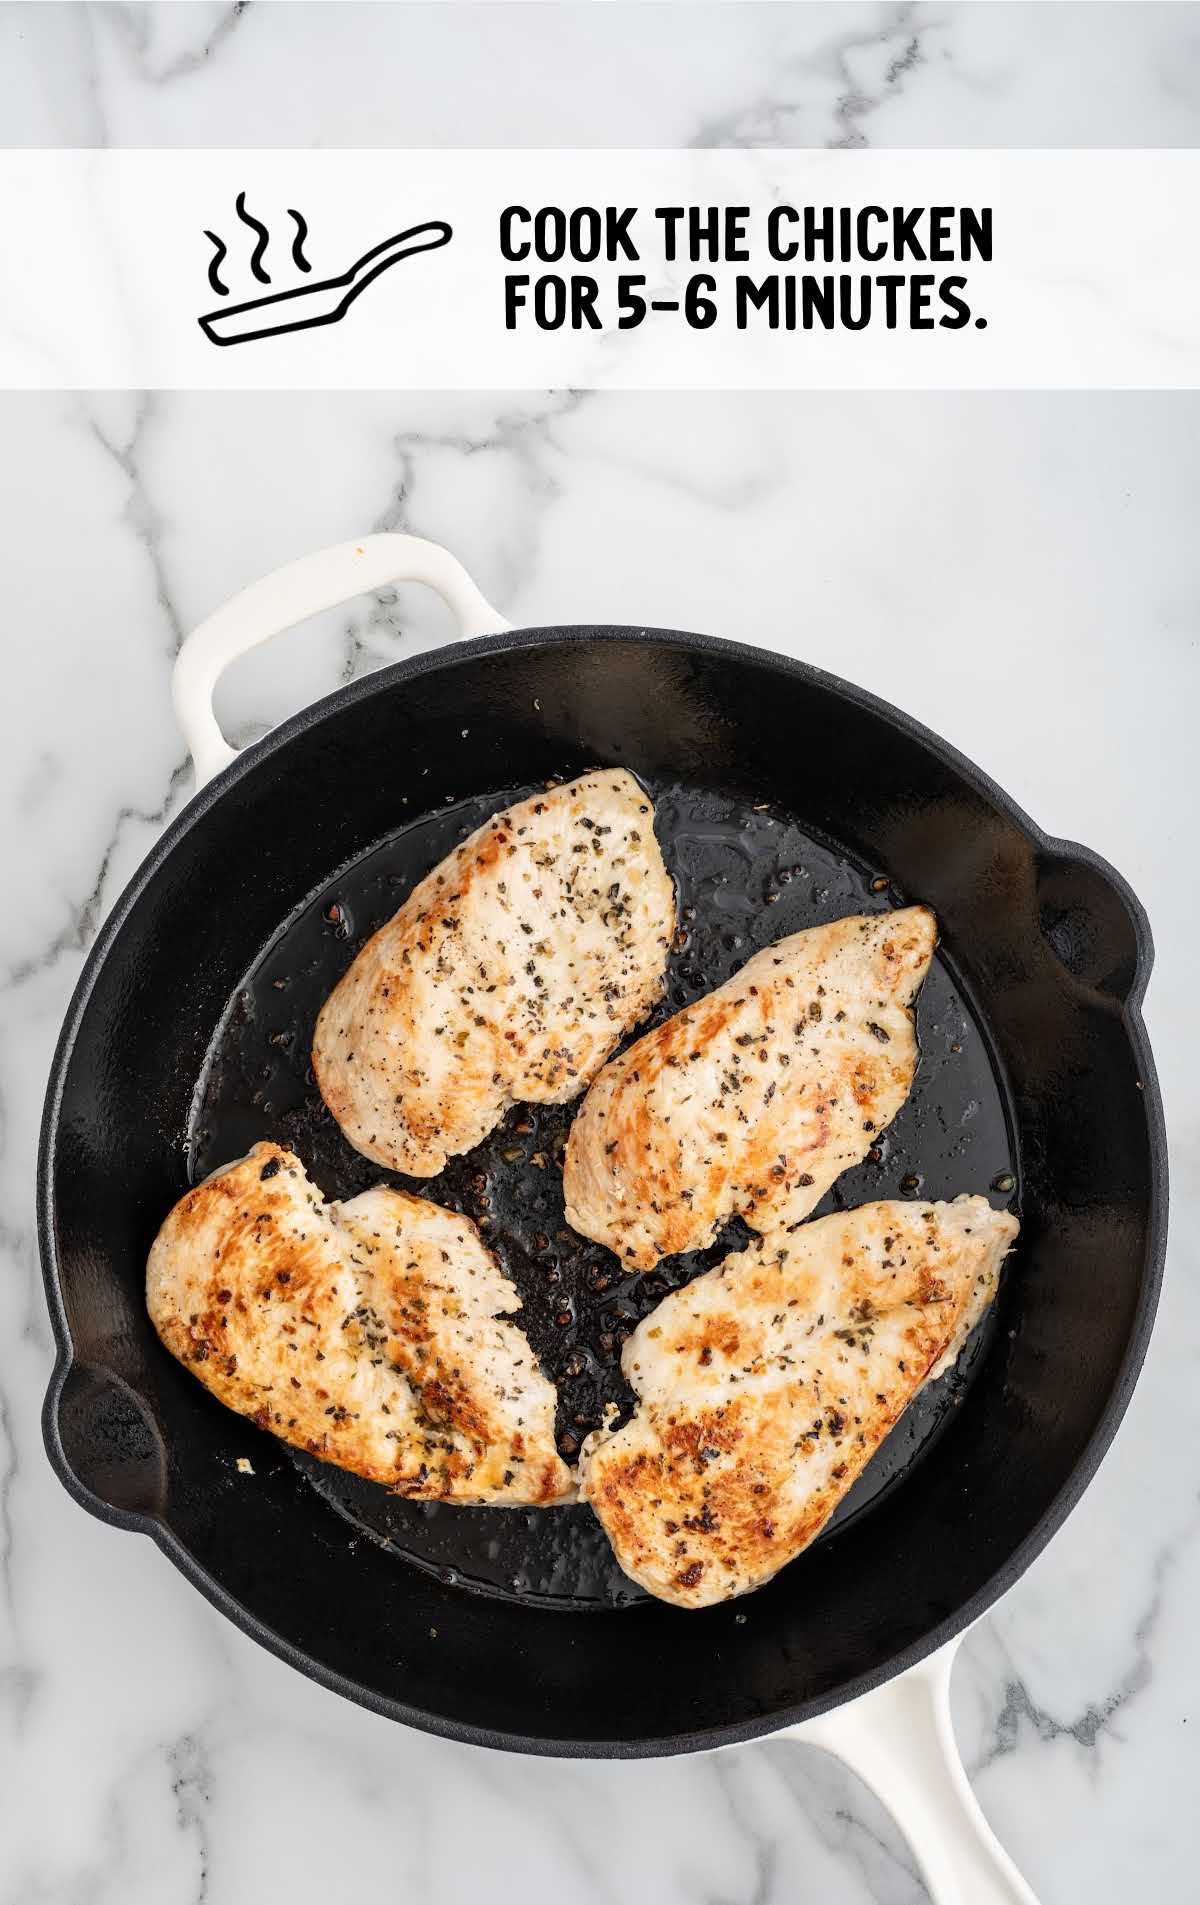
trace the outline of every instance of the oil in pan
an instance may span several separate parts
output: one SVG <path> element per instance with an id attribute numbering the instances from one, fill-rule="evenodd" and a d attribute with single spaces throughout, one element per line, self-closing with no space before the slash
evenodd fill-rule
<path id="1" fill-rule="evenodd" d="M 560 1158 L 576 1107 L 516 1106 L 482 1144 L 429 1181 L 386 1171 L 351 1149 L 316 1092 L 309 1061 L 316 1012 L 362 943 L 393 914 L 417 882 L 490 814 L 537 789 L 524 787 L 452 804 L 402 827 L 332 879 L 283 924 L 232 997 L 211 1048 L 194 1102 L 188 1147 L 194 1181 L 268 1137 L 295 1150 L 327 1197 L 349 1198 L 382 1180 L 471 1216 L 522 1296 L 519 1320 L 559 1394 L 559 1449 L 569 1461 L 612 1403 L 624 1418 L 634 1401 L 620 1371 L 620 1349 L 634 1327 L 666 1294 L 716 1263 L 749 1235 L 736 1219 L 709 1249 L 663 1261 L 650 1274 L 627 1276 L 616 1256 L 570 1231 L 564 1219 Z M 663 1002 L 639 1033 L 729 978 L 756 950 L 783 936 L 851 913 L 875 912 L 922 897 L 895 893 L 884 873 L 819 840 L 781 810 L 717 792 L 649 780 L 662 852 L 676 884 L 679 913 Z M 295 1451 L 287 1451 L 314 1488 L 363 1534 L 438 1577 L 486 1595 L 561 1607 L 611 1609 L 648 1598 L 618 1569 L 601 1528 L 586 1506 L 533 1510 L 419 1504 Z M 1017 1170 L 1004 1084 L 987 1037 L 944 955 L 939 951 L 917 999 L 920 1062 L 910 1099 L 864 1161 L 841 1177 L 816 1213 L 890 1197 L 952 1198 L 963 1192 L 990 1192 L 998 1206 L 1012 1203 Z M 819 1538 L 823 1543 L 863 1513 L 928 1450 L 960 1401 L 997 1325 L 995 1309 L 957 1369 L 920 1392 Z"/>

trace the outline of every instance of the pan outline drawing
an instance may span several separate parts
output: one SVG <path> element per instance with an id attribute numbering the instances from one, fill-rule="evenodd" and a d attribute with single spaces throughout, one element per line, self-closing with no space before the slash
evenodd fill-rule
<path id="1" fill-rule="evenodd" d="M 315 282 L 210 311 L 196 320 L 209 341 L 221 347 L 339 322 L 367 286 L 400 260 L 421 252 L 443 247 L 453 235 L 451 226 L 445 220 L 431 220 L 393 235 L 363 254 L 343 273 Z M 231 335 L 221 335 L 216 327 L 248 313 L 286 307 L 299 298 L 315 303 L 326 293 L 344 287 L 345 295 L 332 307 L 313 315 L 266 323 L 254 330 L 239 330 Z"/>

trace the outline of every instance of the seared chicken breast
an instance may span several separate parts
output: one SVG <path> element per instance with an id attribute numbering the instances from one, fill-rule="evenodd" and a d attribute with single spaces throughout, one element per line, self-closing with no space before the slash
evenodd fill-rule
<path id="1" fill-rule="evenodd" d="M 520 1308 L 520 1299 L 469 1220 L 426 1201 L 381 1186 L 342 1204 L 325 1202 L 294 1155 L 274 1144 L 260 1143 L 245 1157 L 196 1186 L 172 1209 L 151 1250 L 147 1273 L 148 1312 L 165 1346 L 223 1402 L 292 1445 L 408 1496 L 467 1504 L 547 1505 L 572 1497 L 574 1485 L 554 1443 L 555 1395 L 520 1328 L 497 1317 Z"/>
<path id="2" fill-rule="evenodd" d="M 366 944 L 326 1002 L 317 1021 L 312 1060 L 321 1094 L 352 1146 L 377 1162 L 419 1178 L 437 1174 L 449 1158 L 478 1144 L 514 1102 L 565 1103 L 584 1087 L 618 1043 L 659 998 L 674 924 L 674 890 L 656 842 L 650 798 L 629 772 L 605 768 L 526 800 L 494 816 L 414 889 L 393 919 Z"/>
<path id="3" fill-rule="evenodd" d="M 650 1269 L 662 1256 L 701 1248 L 737 1213 L 756 1230 L 806 1217 L 841 1172 L 862 1158 L 908 1097 L 918 1057 L 911 1003 L 932 959 L 937 925 L 929 909 L 914 907 L 870 916 L 853 916 L 792 935 L 756 954 L 731 980 L 637 1040 L 598 1075 L 571 1130 L 565 1156 L 564 1189 L 567 1221 L 577 1232 L 612 1249 L 630 1269 Z"/>
<path id="4" fill-rule="evenodd" d="M 625 1427 L 589 1436 L 581 1456 L 581 1493 L 601 1519 L 624 1571 L 657 1597 L 691 1609 L 743 1594 L 762 1585 L 813 1540 L 915 1394 L 991 1302 L 1004 1256 L 1017 1234 L 1017 1220 L 975 1196 L 947 1204 L 877 1203 L 764 1237 L 664 1300 L 636 1329 L 623 1350 L 623 1368 L 640 1401 Z"/>

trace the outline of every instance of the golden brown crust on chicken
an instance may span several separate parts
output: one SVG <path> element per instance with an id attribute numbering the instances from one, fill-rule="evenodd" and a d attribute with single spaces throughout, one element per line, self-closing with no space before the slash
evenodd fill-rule
<path id="1" fill-rule="evenodd" d="M 554 1444 L 555 1395 L 518 1326 L 495 1318 L 520 1308 L 520 1300 L 468 1218 L 382 1186 L 342 1204 L 326 1204 L 292 1152 L 261 1142 L 247 1156 L 194 1188 L 171 1211 L 150 1250 L 146 1303 L 164 1345 L 224 1403 L 292 1445 L 410 1497 L 477 1504 L 547 1505 L 572 1497 L 573 1481 Z"/>
<path id="2" fill-rule="evenodd" d="M 650 1269 L 660 1257 L 705 1246 L 729 1217 L 740 1213 L 754 1229 L 807 1216 L 843 1169 L 860 1160 L 909 1095 L 918 1055 L 910 1005 L 930 963 L 937 926 L 928 908 L 915 907 L 871 916 L 853 916 L 790 936 L 754 956 L 730 981 L 646 1034 L 605 1067 L 592 1085 L 569 1136 L 564 1169 L 565 1216 L 574 1229 L 613 1250 L 630 1269 Z"/>
<path id="3" fill-rule="evenodd" d="M 924 1381 L 949 1349 L 962 1348 L 964 1323 L 978 1319 L 994 1294 L 1002 1260 L 1017 1234 L 1017 1221 L 977 1196 L 943 1204 L 879 1203 L 768 1235 L 668 1297 L 636 1329 L 623 1352 L 623 1367 L 640 1401 L 625 1427 L 588 1437 L 581 1459 L 581 1493 L 602 1520 L 623 1570 L 653 1594 L 682 1607 L 702 1607 L 760 1587 L 813 1540 Z"/>
<path id="4" fill-rule="evenodd" d="M 313 1047 L 313 1067 L 323 1098 L 354 1148 L 391 1168 L 422 1177 L 435 1175 L 449 1158 L 480 1143 L 513 1102 L 564 1103 L 577 1094 L 660 996 L 674 922 L 674 892 L 657 844 L 650 798 L 628 771 L 605 768 L 517 804 L 492 818 L 416 887 L 395 916 L 365 945 L 320 1011 Z"/>

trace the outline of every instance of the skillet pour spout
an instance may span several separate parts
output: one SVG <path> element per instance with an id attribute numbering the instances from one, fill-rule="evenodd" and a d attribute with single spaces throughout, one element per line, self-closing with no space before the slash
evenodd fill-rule
<path id="1" fill-rule="evenodd" d="M 167 1498 L 167 1459 L 164 1441 L 143 1397 L 112 1371 L 72 1359 L 60 1362 L 46 1398 L 43 1426 L 47 1448 L 61 1479 L 79 1503 L 110 1524 L 144 1532 L 165 1509 Z"/>
<path id="2" fill-rule="evenodd" d="M 1079 984 L 1109 995 L 1119 1006 L 1141 1006 L 1154 958 L 1150 922 L 1128 883 L 1100 857 L 1073 843 L 1053 842 L 1040 857 L 1038 868 L 1038 901 L 1041 932 L 1056 957 Z"/>

